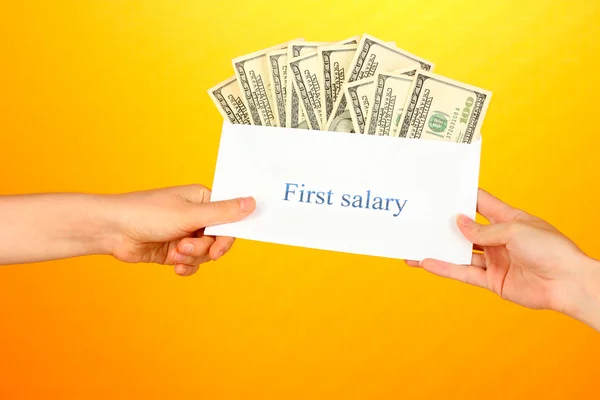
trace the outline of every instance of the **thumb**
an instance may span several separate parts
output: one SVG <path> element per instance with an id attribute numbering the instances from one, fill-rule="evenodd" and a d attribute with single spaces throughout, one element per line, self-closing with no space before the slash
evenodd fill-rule
<path id="1" fill-rule="evenodd" d="M 209 226 L 214 225 L 229 223 L 241 220 L 253 212 L 256 206 L 255 200 L 251 197 L 246 197 L 220 201 L 218 201 L 193 205 L 192 212 L 194 216 L 193 220 L 198 229 Z"/>
<path id="2" fill-rule="evenodd" d="M 480 224 L 465 215 L 460 214 L 457 219 L 457 225 L 462 234 L 471 242 L 483 246 L 496 246 L 505 245 L 508 243 L 509 233 L 509 225 L 506 223 L 501 223 L 485 225 Z"/>

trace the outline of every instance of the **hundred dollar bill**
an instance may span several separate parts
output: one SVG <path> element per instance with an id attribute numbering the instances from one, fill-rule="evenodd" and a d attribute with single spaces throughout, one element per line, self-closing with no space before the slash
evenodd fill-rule
<path id="1" fill-rule="evenodd" d="M 425 71 L 417 71 L 410 89 L 404 106 L 405 110 L 396 136 L 407 138 L 424 139 L 471 143 L 474 139 L 479 137 L 480 129 L 492 95 L 489 91 Z"/>
<path id="2" fill-rule="evenodd" d="M 293 79 L 288 79 L 286 87 L 286 126 L 293 128 L 308 129 L 309 127 L 304 113 L 300 104 L 300 99 L 293 84 Z M 287 49 L 288 53 L 287 56 L 288 62 L 294 58 L 316 51 L 317 47 L 331 43 L 329 42 L 318 42 L 296 41 L 292 41 L 288 43 Z"/>
<path id="3" fill-rule="evenodd" d="M 317 57 L 320 70 L 321 92 L 322 116 L 321 126 L 324 127 L 333 110 L 333 106 L 338 97 L 346 77 L 348 69 L 359 45 L 347 44 L 345 45 L 340 45 L 322 46 L 317 49 Z"/>
<path id="4" fill-rule="evenodd" d="M 292 76 L 294 87 L 300 98 L 300 103 L 308 122 L 310 129 L 316 130 L 320 130 L 322 117 L 321 112 L 321 98 L 320 94 L 321 90 L 318 77 L 318 63 L 316 51 L 309 54 L 295 58 L 289 61 L 289 65 Z"/>
<path id="5" fill-rule="evenodd" d="M 403 107 L 415 74 L 418 70 L 415 68 L 409 68 L 392 73 L 384 72 L 378 73 L 375 78 L 376 86 L 372 100 L 372 106 L 367 119 L 368 123 L 366 133 L 370 135 L 387 136 L 392 136 L 397 129 L 403 111 Z"/>
<path id="6" fill-rule="evenodd" d="M 300 99 L 293 84 L 292 85 L 293 80 L 289 78 L 286 88 L 287 99 L 286 100 L 286 126 L 290 127 L 303 128 L 308 129 L 308 124 L 300 103 Z M 288 61 L 309 53 L 316 52 L 317 48 L 321 46 L 332 45 L 357 44 L 360 39 L 360 36 L 355 36 L 336 42 L 320 42 L 292 41 L 288 43 Z M 322 82 L 319 83 L 322 87 Z"/>
<path id="7" fill-rule="evenodd" d="M 362 79 L 374 76 L 379 71 L 384 71 L 416 66 L 424 70 L 432 70 L 435 65 L 431 62 L 421 58 L 382 41 L 372 36 L 365 34 L 362 38 L 350 67 L 350 73 L 345 83 L 350 83 Z M 342 126 L 347 126 L 339 121 L 345 119 L 352 120 L 348 110 L 346 97 L 342 94 L 337 100 L 325 128 L 327 130 L 337 130 Z"/>
<path id="8" fill-rule="evenodd" d="M 369 109 L 372 101 L 372 97 L 375 91 L 375 78 L 367 78 L 347 84 L 344 88 L 344 93 L 349 102 L 349 110 L 353 126 L 346 129 L 358 133 L 364 133 Z"/>
<path id="9" fill-rule="evenodd" d="M 287 42 L 269 48 L 236 58 L 232 61 L 236 75 L 242 91 L 244 102 L 249 111 L 251 120 L 254 125 L 274 126 L 276 122 L 271 102 L 272 98 L 270 89 L 269 70 L 270 70 L 267 59 L 267 53 L 275 50 L 282 49 L 287 47 Z"/>
<path id="10" fill-rule="evenodd" d="M 270 75 L 271 91 L 275 112 L 275 121 L 278 127 L 286 127 L 286 100 L 288 73 L 287 49 L 282 49 L 271 52 L 267 54 L 270 67 Z"/>
<path id="11" fill-rule="evenodd" d="M 208 90 L 208 94 L 225 120 L 229 120 L 232 124 L 251 124 L 247 109 L 242 99 L 239 85 L 236 77 L 234 76 L 220 83 Z"/>

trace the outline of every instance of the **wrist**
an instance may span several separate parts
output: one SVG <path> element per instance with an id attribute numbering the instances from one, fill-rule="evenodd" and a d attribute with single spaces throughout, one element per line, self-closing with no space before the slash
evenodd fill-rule
<path id="1" fill-rule="evenodd" d="M 81 203 L 85 205 L 86 223 L 79 222 L 81 230 L 73 229 L 72 231 L 77 233 L 78 238 L 82 243 L 83 248 L 86 255 L 111 255 L 114 247 L 120 238 L 120 234 L 116 217 L 118 210 L 118 204 L 114 195 L 83 195 L 86 199 Z M 76 218 L 74 224 L 78 223 Z"/>
<path id="2" fill-rule="evenodd" d="M 600 331 L 600 261 L 587 256 L 577 268 L 581 272 L 577 275 L 570 294 L 569 295 L 571 299 L 568 303 L 568 307 L 562 310 L 558 310 Z"/>

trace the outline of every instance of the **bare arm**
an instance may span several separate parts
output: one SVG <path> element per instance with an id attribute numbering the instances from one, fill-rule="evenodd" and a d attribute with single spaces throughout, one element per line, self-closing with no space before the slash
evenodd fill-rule
<path id="1" fill-rule="evenodd" d="M 210 190 L 200 185 L 192 185 L 117 195 L 68 194 L 49 194 L 8 196 L 0 197 L 0 265 L 37 262 L 79 256 L 98 254 L 111 255 L 125 262 L 148 262 L 174 265 L 176 273 L 188 276 L 197 270 L 199 264 L 219 258 L 228 251 L 234 242 L 234 238 L 203 236 L 203 228 L 209 225 L 231 222 L 244 218 L 254 210 L 255 204 L 252 198 L 236 199 L 220 202 L 210 202 Z"/>
<path id="2" fill-rule="evenodd" d="M 10 264 L 27 263 L 94 254 L 109 254 L 111 243 L 115 238 L 115 224 L 111 222 L 110 214 L 111 202 L 108 197 L 79 194 L 42 194 L 38 195 L 7 196 L 0 198 L 0 264 Z"/>
<path id="3" fill-rule="evenodd" d="M 504 203 L 481 189 L 478 197 L 477 212 L 489 220 L 490 224 L 482 225 L 465 216 L 460 216 L 457 221 L 458 228 L 466 238 L 475 244 L 471 265 L 463 266 L 426 258 L 420 262 L 407 261 L 409 265 L 418 266 L 437 275 L 461 281 L 490 290 L 505 299 L 532 309 L 551 309 L 573 317 L 591 326 L 600 331 L 600 262 L 588 256 L 569 239 L 546 221 Z"/>

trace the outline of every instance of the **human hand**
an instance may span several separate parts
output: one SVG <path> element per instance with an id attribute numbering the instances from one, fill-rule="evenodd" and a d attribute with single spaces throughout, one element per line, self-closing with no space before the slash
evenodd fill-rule
<path id="1" fill-rule="evenodd" d="M 471 265 L 467 266 L 457 265 L 432 259 L 425 259 L 420 262 L 406 261 L 411 266 L 419 266 L 433 274 L 457 280 L 491 290 L 503 298 L 532 309 L 551 309 L 571 316 L 591 325 L 600 331 L 600 267 L 599 263 L 586 255 L 569 239 L 550 224 L 539 218 L 505 204 L 490 194 L 480 189 L 478 195 L 477 212 L 490 221 L 490 225 L 482 225 L 463 215 L 459 216 L 457 220 L 458 228 L 465 237 L 475 244 Z"/>
<path id="2" fill-rule="evenodd" d="M 255 208 L 254 198 L 246 198 L 215 202 L 210 202 L 211 191 L 202 185 L 190 185 L 116 195 L 111 197 L 111 213 L 116 221 L 114 228 L 114 238 L 111 242 L 109 253 L 121 261 L 132 263 L 141 262 L 174 265 L 175 273 L 182 276 L 189 276 L 196 272 L 202 263 L 219 259 L 232 247 L 235 238 L 206 236 L 203 233 L 206 226 L 237 221 L 251 214 Z"/>

